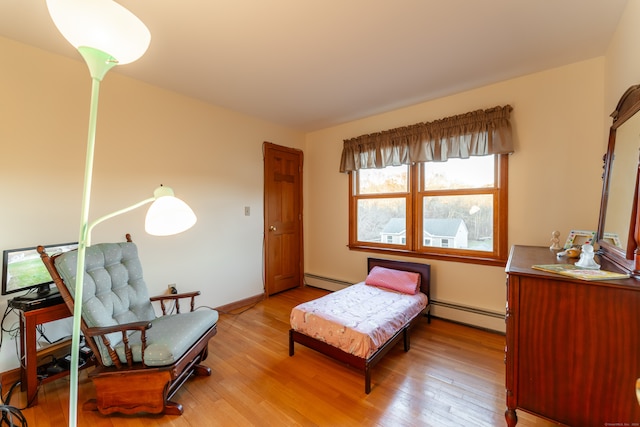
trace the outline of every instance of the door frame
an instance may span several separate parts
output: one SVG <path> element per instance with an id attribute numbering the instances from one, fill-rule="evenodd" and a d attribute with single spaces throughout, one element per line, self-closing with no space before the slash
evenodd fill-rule
<path id="1" fill-rule="evenodd" d="M 267 258 L 270 252 L 268 247 L 269 243 L 268 235 L 270 222 L 267 216 L 269 211 L 268 206 L 268 188 L 267 183 L 268 175 L 267 160 L 270 151 L 278 151 L 296 154 L 298 157 L 299 181 L 297 187 L 299 204 L 298 208 L 300 217 L 298 222 L 299 246 L 299 287 L 302 287 L 304 283 L 304 249 L 303 222 L 304 218 L 303 211 L 303 151 L 298 149 L 278 145 L 265 141 L 263 144 L 263 236 L 264 246 L 263 250 L 264 280 L 264 294 L 267 299 L 270 296 L 268 291 L 270 282 L 269 271 L 269 261 Z"/>

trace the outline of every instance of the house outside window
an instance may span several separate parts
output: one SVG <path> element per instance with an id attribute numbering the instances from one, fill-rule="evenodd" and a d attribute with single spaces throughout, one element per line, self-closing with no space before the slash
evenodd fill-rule
<path id="1" fill-rule="evenodd" d="M 430 236 L 424 240 L 430 242 L 424 246 L 464 248 L 468 248 L 468 238 L 469 232 L 464 220 L 459 218 L 424 218 L 423 221 L 424 234 Z M 453 245 L 450 245 L 450 240 L 453 240 Z"/>

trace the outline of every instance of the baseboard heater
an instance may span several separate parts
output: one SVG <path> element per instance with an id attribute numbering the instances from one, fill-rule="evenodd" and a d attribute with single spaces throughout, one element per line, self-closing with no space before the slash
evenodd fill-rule
<path id="1" fill-rule="evenodd" d="M 334 291 L 339 290 L 351 285 L 353 283 L 318 275 L 313 274 L 309 273 L 304 273 L 305 284 L 309 286 L 317 287 L 323 289 Z"/>
<path id="2" fill-rule="evenodd" d="M 432 305 L 438 307 L 443 307 L 455 310 L 468 312 L 474 314 L 478 315 L 491 317 L 503 320 L 505 319 L 505 314 L 497 312 L 486 310 L 474 307 L 467 306 L 446 302 L 432 300 Z"/>

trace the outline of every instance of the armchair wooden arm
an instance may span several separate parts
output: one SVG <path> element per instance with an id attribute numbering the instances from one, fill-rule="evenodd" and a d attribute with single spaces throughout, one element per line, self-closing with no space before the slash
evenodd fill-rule
<path id="1" fill-rule="evenodd" d="M 106 348 L 111 359 L 116 368 L 120 369 L 122 365 L 118 356 L 106 334 L 118 332 L 122 333 L 122 341 L 124 345 L 124 349 L 128 367 L 132 367 L 134 362 L 131 347 L 129 343 L 128 331 L 140 331 L 141 346 L 142 366 L 146 366 L 144 362 L 144 354 L 146 347 L 146 330 L 151 328 L 152 324 L 147 321 L 142 321 L 103 327 L 89 327 L 84 330 L 84 335 L 88 337 L 99 337 Z M 95 352 L 98 349 L 91 349 Z M 100 355 L 96 354 L 97 358 Z"/>
<path id="2" fill-rule="evenodd" d="M 180 313 L 180 300 L 183 299 L 190 298 L 190 311 L 194 311 L 195 307 L 195 297 L 201 295 L 200 291 L 191 292 L 176 294 L 171 294 L 155 296 L 150 298 L 151 303 L 159 300 L 163 316 L 167 314 L 166 309 L 166 301 L 169 300 L 174 301 L 176 313 Z"/>
<path id="3" fill-rule="evenodd" d="M 150 328 L 153 325 L 147 321 L 136 322 L 116 325 L 105 327 L 90 327 L 85 329 L 84 334 L 86 336 L 98 336 L 112 333 L 116 332 L 120 332 L 134 330 L 143 331 Z"/>

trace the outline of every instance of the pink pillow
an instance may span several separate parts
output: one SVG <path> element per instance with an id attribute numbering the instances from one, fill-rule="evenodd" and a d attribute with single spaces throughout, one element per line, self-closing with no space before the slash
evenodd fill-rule
<path id="1" fill-rule="evenodd" d="M 384 288 L 412 295 L 417 293 L 419 289 L 421 276 L 417 273 L 390 269 L 378 266 L 374 266 L 370 271 L 365 281 L 365 284 L 382 288 Z"/>

